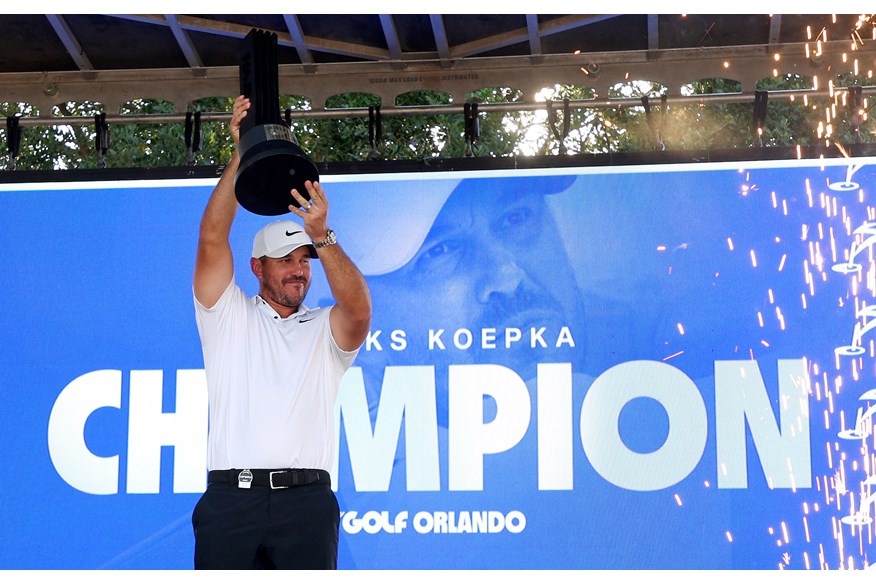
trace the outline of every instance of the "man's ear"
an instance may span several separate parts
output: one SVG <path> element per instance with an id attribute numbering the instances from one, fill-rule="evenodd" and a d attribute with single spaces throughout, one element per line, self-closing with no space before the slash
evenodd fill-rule
<path id="1" fill-rule="evenodd" d="M 250 263 L 252 272 L 260 282 L 262 278 L 262 264 L 259 258 L 251 258 Z"/>

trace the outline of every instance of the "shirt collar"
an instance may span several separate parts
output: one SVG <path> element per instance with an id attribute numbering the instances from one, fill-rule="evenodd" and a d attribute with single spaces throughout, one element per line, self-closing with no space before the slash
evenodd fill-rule
<path id="1" fill-rule="evenodd" d="M 279 321 L 292 321 L 310 312 L 311 310 L 303 304 L 300 305 L 297 311 L 284 318 L 279 315 L 274 308 L 259 295 L 254 295 L 252 299 L 253 304 L 270 316 L 272 320 Z"/>

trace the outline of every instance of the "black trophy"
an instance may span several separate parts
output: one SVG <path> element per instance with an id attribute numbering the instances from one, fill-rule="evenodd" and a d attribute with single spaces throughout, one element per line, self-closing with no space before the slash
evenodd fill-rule
<path id="1" fill-rule="evenodd" d="M 277 34 L 254 29 L 245 37 L 240 64 L 240 93 L 251 100 L 251 105 L 241 124 L 239 146 L 240 164 L 234 180 L 235 195 L 239 203 L 250 212 L 261 215 L 281 215 L 289 212 L 288 205 L 297 203 L 290 193 L 293 188 L 306 199 L 310 198 L 304 184 L 306 180 L 317 181 L 319 176 L 317 167 L 299 146 L 290 129 L 280 117 L 277 47 Z"/>

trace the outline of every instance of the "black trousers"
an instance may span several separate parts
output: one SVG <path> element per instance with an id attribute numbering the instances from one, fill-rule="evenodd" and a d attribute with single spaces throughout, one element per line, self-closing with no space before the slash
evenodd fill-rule
<path id="1" fill-rule="evenodd" d="M 279 569 L 283 570 L 298 569 L 337 569 L 339 506 L 330 485 L 317 483 L 281 489 L 257 486 L 242 490 L 235 484 L 211 482 L 193 510 L 192 521 L 195 538 L 194 569 Z"/>

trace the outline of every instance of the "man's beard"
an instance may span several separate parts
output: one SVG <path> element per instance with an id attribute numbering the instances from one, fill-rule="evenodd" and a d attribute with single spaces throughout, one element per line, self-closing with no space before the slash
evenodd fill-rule
<path id="1" fill-rule="evenodd" d="M 484 349 L 475 344 L 473 355 L 477 363 L 496 363 L 508 366 L 524 376 L 534 375 L 538 361 L 556 359 L 582 361 L 584 357 L 586 330 L 583 305 L 576 301 L 569 307 L 545 290 L 525 280 L 513 294 L 495 296 L 471 324 L 476 331 L 492 328 L 496 329 L 497 336 L 494 342 L 499 349 Z M 576 348 L 565 346 L 557 349 L 553 346 L 561 327 L 568 327 L 574 336 Z M 532 349 L 529 342 L 531 329 L 536 330 L 545 327 L 544 340 L 549 347 Z M 510 348 L 504 347 L 506 328 L 519 328 L 523 337 Z"/>
<path id="2" fill-rule="evenodd" d="M 309 289 L 309 285 L 305 279 L 301 278 L 292 278 L 279 282 L 275 280 L 264 282 L 264 292 L 271 300 L 280 305 L 289 308 L 297 309 L 303 302 L 307 292 Z M 305 285 L 300 295 L 288 292 L 284 287 L 284 285 L 293 282 L 300 282 Z"/>

